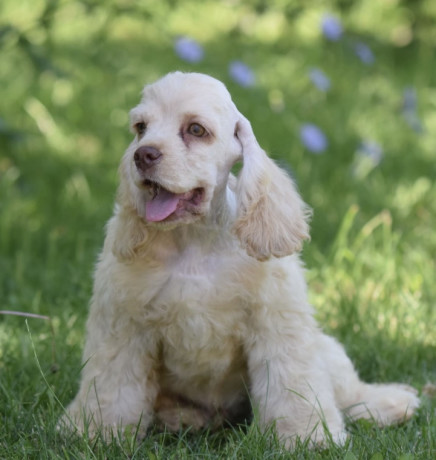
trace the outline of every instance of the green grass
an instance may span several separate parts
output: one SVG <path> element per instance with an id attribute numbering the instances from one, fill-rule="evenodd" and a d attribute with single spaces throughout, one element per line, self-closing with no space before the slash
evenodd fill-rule
<path id="1" fill-rule="evenodd" d="M 277 1 L 180 1 L 123 2 L 3 0 L 0 11 L 0 308 L 46 316 L 51 320 L 0 314 L 0 458 L 144 458 L 148 459 L 223 458 L 247 459 L 292 458 L 325 459 L 431 459 L 436 453 L 436 402 L 427 394 L 417 415 L 405 425 L 381 430 L 368 423 L 349 424 L 350 440 L 346 446 L 312 452 L 300 444 L 292 455 L 284 451 L 273 435 L 261 435 L 256 425 L 210 433 L 182 433 L 174 435 L 152 431 L 143 443 L 107 444 L 98 439 L 66 438 L 55 431 L 56 421 L 77 390 L 86 316 L 92 285 L 93 264 L 103 241 L 104 225 L 111 213 L 116 186 L 118 162 L 131 137 L 127 130 L 128 110 L 138 102 L 142 85 L 173 69 L 207 72 L 226 82 L 239 108 L 251 120 L 260 144 L 283 164 L 291 168 L 304 198 L 313 207 L 312 240 L 303 251 L 312 300 L 323 328 L 343 342 L 364 379 L 370 381 L 403 381 L 422 390 L 427 382 L 436 382 L 436 285 L 434 281 L 436 253 L 436 116 L 436 75 L 434 71 L 434 11 L 430 0 L 399 8 L 396 2 L 329 2 Z M 311 154 L 299 141 L 299 126 L 306 122 L 316 123 L 327 135 L 330 147 L 321 155 Z M 204 46 L 205 58 L 198 64 L 185 63 L 174 54 L 173 41 L 178 34 L 190 34 Z M 326 9 L 340 15 L 347 34 L 338 42 L 327 42 L 318 31 L 319 18 Z M 227 65 L 233 59 L 243 60 L 256 73 L 257 83 L 253 88 L 242 88 L 228 77 Z M 423 131 L 413 131 L 402 114 L 402 93 L 407 86 L 416 88 L 417 112 Z M 356 151 L 362 140 L 375 140 L 383 147 L 383 161 L 367 168 Z M 306 76 L 312 67 L 320 67 L 330 78 L 333 86 L 326 94 L 316 89 Z M 351 49 L 356 40 L 370 45 L 377 59 L 371 67 L 360 62 Z M 403 43 L 408 31 L 412 34 L 410 43 Z"/>

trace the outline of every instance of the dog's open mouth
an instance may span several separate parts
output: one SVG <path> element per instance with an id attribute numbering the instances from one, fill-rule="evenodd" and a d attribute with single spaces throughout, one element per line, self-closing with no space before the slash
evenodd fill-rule
<path id="1" fill-rule="evenodd" d="M 148 188 L 152 195 L 151 200 L 147 201 L 145 207 L 145 216 L 147 221 L 152 222 L 160 222 L 173 217 L 177 218 L 185 211 L 195 214 L 204 197 L 204 188 L 196 188 L 184 193 L 177 194 L 166 189 L 159 184 L 153 181 L 145 180 L 144 185 Z"/>

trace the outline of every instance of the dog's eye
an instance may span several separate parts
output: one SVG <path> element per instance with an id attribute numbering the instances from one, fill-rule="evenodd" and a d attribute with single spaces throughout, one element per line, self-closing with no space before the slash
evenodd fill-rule
<path id="1" fill-rule="evenodd" d="M 135 130 L 138 135 L 138 136 L 142 136 L 145 132 L 147 127 L 145 122 L 139 122 L 135 124 L 134 127 Z"/>
<path id="2" fill-rule="evenodd" d="M 199 124 L 197 123 L 192 123 L 188 128 L 188 133 L 196 137 L 202 137 L 206 135 L 207 133 L 205 128 Z"/>

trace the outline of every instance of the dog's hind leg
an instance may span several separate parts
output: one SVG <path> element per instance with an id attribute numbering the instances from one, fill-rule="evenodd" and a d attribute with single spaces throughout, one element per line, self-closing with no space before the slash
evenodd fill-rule
<path id="1" fill-rule="evenodd" d="M 415 389 L 407 385 L 394 383 L 388 384 L 369 384 L 360 380 L 356 371 L 342 346 L 331 337 L 323 335 L 321 346 L 324 351 L 326 365 L 330 374 L 337 404 L 350 420 L 355 420 L 361 418 L 372 419 L 380 426 L 388 425 L 401 422 L 410 418 L 418 407 L 420 403 Z"/>

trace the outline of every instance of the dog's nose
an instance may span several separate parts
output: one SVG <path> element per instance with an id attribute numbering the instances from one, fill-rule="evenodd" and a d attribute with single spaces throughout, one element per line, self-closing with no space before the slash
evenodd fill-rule
<path id="1" fill-rule="evenodd" d="M 141 146 L 135 151 L 134 156 L 134 161 L 136 166 L 139 171 L 145 171 L 160 162 L 162 154 L 159 150 L 154 147 L 150 146 Z"/>

